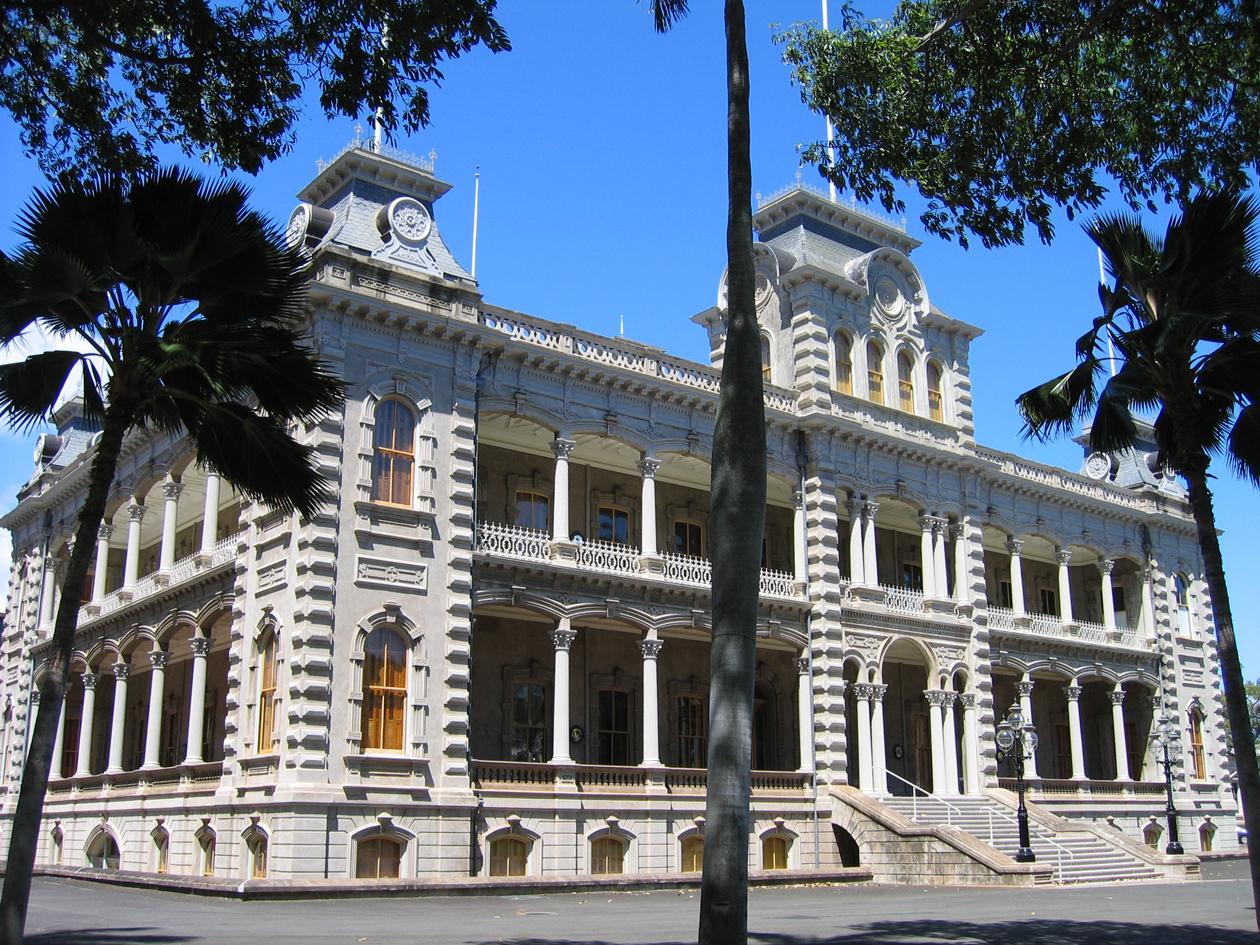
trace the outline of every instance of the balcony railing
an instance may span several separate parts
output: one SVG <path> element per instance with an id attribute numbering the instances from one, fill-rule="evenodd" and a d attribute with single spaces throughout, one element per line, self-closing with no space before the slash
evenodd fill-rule
<path id="1" fill-rule="evenodd" d="M 884 594 L 886 607 L 891 611 L 905 613 L 923 613 L 925 596 L 921 590 L 902 586 L 880 584 L 880 589 Z"/>
<path id="2" fill-rule="evenodd" d="M 709 559 L 669 552 L 647 559 L 638 549 L 632 546 L 606 541 L 588 541 L 573 546 L 571 562 L 581 569 L 608 574 L 637 575 L 664 580 L 673 584 L 709 588 L 712 582 L 712 566 Z M 514 561 L 565 564 L 567 560 L 557 553 L 557 544 L 545 531 L 500 523 L 482 522 L 477 525 L 477 552 Z M 793 573 L 770 569 L 761 569 L 758 587 L 762 596 L 796 599 L 801 597 Z"/>
<path id="3" fill-rule="evenodd" d="M 1027 780 L 1031 795 L 1047 798 L 1072 797 L 1078 796 L 1111 797 L 1131 796 L 1145 798 L 1161 798 L 1165 791 L 1164 782 L 1154 782 L 1127 780 L 1094 779 L 1063 779 L 1040 778 Z M 999 787 L 1015 792 L 1017 785 L 1015 778 L 999 777 Z"/>
<path id="4" fill-rule="evenodd" d="M 199 552 L 175 562 L 169 573 L 153 572 L 139 579 L 134 585 L 117 589 L 96 601 L 90 602 L 81 608 L 78 619 L 78 627 L 170 588 L 179 586 L 198 576 L 235 560 L 238 546 L 243 532 L 237 532 L 222 539 L 213 546 L 208 557 Z"/>
<path id="5" fill-rule="evenodd" d="M 1115 645 L 1139 649 L 1144 648 L 1144 639 L 1139 631 L 1122 626 L 1111 629 L 1100 623 L 1084 620 L 1075 620 L 1068 625 L 1056 614 L 1031 614 L 1017 615 L 1011 608 L 989 607 L 988 612 L 989 628 L 1001 631 L 1029 633 L 1040 636 L 1051 637 L 1104 645 Z"/>
<path id="6" fill-rule="evenodd" d="M 689 768 L 596 765 L 582 764 L 554 765 L 544 762 L 511 762 L 491 760 L 473 760 L 470 769 L 471 779 L 481 788 L 492 786 L 529 790 L 550 790 L 558 779 L 571 778 L 577 790 L 645 792 L 650 782 L 662 783 L 669 793 L 703 793 L 707 788 L 707 768 Z M 808 772 L 791 771 L 752 771 L 753 792 L 795 792 L 810 787 L 812 777 Z"/>
<path id="7" fill-rule="evenodd" d="M 988 607 L 988 623 L 991 629 L 1001 629 L 1010 630 L 1015 629 L 1015 614 L 1013 610 L 1009 608 L 994 606 Z"/>

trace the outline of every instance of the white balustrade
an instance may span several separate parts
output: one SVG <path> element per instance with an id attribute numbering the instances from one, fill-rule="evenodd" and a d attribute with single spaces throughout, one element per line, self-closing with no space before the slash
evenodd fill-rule
<path id="1" fill-rule="evenodd" d="M 991 606 L 988 609 L 988 623 L 991 629 L 1001 629 L 1010 630 L 1015 628 L 1015 612 L 1010 608 Z"/>
<path id="2" fill-rule="evenodd" d="M 478 552 L 520 560 L 547 561 L 551 537 L 546 531 L 511 525 L 484 522 L 478 525 Z"/>
<path id="3" fill-rule="evenodd" d="M 576 560 L 577 566 L 610 573 L 637 574 L 640 569 L 640 551 L 628 545 L 604 541 L 588 541 L 577 547 Z"/>
<path id="4" fill-rule="evenodd" d="M 891 611 L 909 613 L 921 613 L 924 609 L 924 594 L 921 590 L 899 586 L 880 584 L 879 588 L 884 592 L 886 606 Z"/>
<path id="5" fill-rule="evenodd" d="M 666 579 L 672 582 L 711 587 L 712 573 L 712 565 L 707 559 L 698 557 L 673 553 L 667 553 L 662 556 L 664 561 L 664 575 Z"/>
<path id="6" fill-rule="evenodd" d="M 759 589 L 760 595 L 785 598 L 792 598 L 796 596 L 795 585 L 795 578 L 793 573 L 763 569 L 760 574 Z"/>
<path id="7" fill-rule="evenodd" d="M 1058 615 L 1044 614 L 1030 614 L 1029 619 L 1029 631 L 1035 635 L 1060 637 L 1065 636 L 1061 619 Z"/>
<path id="8" fill-rule="evenodd" d="M 1076 620 L 1078 639 L 1089 642 L 1106 643 L 1110 642 L 1109 630 L 1102 624 L 1090 621 Z"/>

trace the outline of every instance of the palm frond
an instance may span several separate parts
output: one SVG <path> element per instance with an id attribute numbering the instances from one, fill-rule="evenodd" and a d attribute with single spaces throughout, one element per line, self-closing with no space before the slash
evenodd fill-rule
<path id="1" fill-rule="evenodd" d="M 1075 419 L 1089 412 L 1096 400 L 1095 379 L 1098 364 L 1090 357 L 1072 370 L 1025 392 L 1017 397 L 1016 404 L 1026 423 L 1021 434 L 1026 438 L 1031 437 L 1046 441 L 1058 435 L 1071 432 Z"/>
<path id="2" fill-rule="evenodd" d="M 1244 478 L 1256 486 L 1260 486 L 1260 401 L 1253 400 L 1241 409 L 1234 421 L 1228 440 L 1227 453 L 1229 466 L 1240 478 Z"/>
<path id="3" fill-rule="evenodd" d="M 23 360 L 0 365 L 0 414 L 11 426 L 26 432 L 50 416 L 73 368 L 84 357 L 80 351 L 56 350 L 34 354 Z"/>
<path id="4" fill-rule="evenodd" d="M 661 33 L 668 32 L 675 24 L 686 16 L 688 12 L 688 0 L 650 0 L 654 21 L 654 28 Z"/>

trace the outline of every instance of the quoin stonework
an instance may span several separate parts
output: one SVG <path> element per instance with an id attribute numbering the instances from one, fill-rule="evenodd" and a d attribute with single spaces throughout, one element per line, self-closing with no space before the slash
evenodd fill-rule
<path id="1" fill-rule="evenodd" d="M 345 410 L 299 432 L 335 485 L 336 500 L 310 521 L 250 503 L 197 464 L 187 442 L 148 430 L 128 437 L 89 579 L 81 589 L 60 581 L 95 439 L 72 399 L 40 442 L 31 479 L 1 523 L 13 533 L 14 559 L 0 662 L 0 847 L 7 842 L 55 607 L 65 593 L 84 600 L 42 828 L 38 865 L 255 879 L 663 875 L 695 872 L 703 862 L 710 617 L 709 512 L 710 453 L 723 339 L 725 296 L 692 319 L 710 340 L 711 365 L 489 304 L 441 238 L 436 209 L 447 188 L 427 161 L 355 141 L 303 188 L 288 236 L 311 254 L 311 329 L 320 353 L 348 382 Z M 968 353 L 980 330 L 935 308 L 903 228 L 796 185 L 759 202 L 756 300 L 762 329 L 770 473 L 758 629 L 750 867 L 801 872 L 861 863 L 880 879 L 1006 883 L 1196 875 L 1196 853 L 1238 845 L 1211 613 L 1183 488 L 1145 452 L 1086 456 L 1077 474 L 976 444 Z M 1014 780 L 994 734 L 1014 704 L 1036 728 L 1040 743 L 1026 762 L 1036 864 L 1014 863 Z M 1173 782 L 1185 857 L 1165 857 L 1164 778 L 1151 740 L 1164 717 L 1181 736 Z"/>

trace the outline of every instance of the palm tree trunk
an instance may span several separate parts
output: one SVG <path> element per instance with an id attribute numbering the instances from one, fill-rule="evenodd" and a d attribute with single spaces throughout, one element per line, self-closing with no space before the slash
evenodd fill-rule
<path id="1" fill-rule="evenodd" d="M 1223 676 L 1224 693 L 1233 746 L 1239 793 L 1248 839 L 1248 855 L 1257 923 L 1260 929 L 1260 778 L 1242 670 L 1233 626 L 1227 586 L 1215 522 L 1212 498 L 1205 469 L 1186 474 L 1188 496 L 1194 517 L 1213 611 L 1219 661 Z"/>
<path id="2" fill-rule="evenodd" d="M 709 763 L 699 937 L 700 945 L 747 945 L 748 838 L 750 826 L 752 716 L 755 673 L 755 647 L 762 537 L 764 532 L 767 464 L 759 327 L 756 320 L 752 242 L 748 63 L 742 0 L 725 0 L 728 83 L 728 315 L 718 411 L 715 426 L 711 494 L 712 624 Z"/>
<path id="3" fill-rule="evenodd" d="M 127 408 L 111 402 L 90 468 L 88 491 L 78 517 L 74 543 L 63 584 L 63 592 L 53 628 L 53 649 L 40 689 L 39 709 L 22 776 L 18 803 L 13 822 L 0 907 L 0 945 L 21 945 L 54 743 L 65 694 L 79 611 L 81 606 L 79 590 L 85 582 L 115 472 L 122 441 L 128 425 Z"/>

